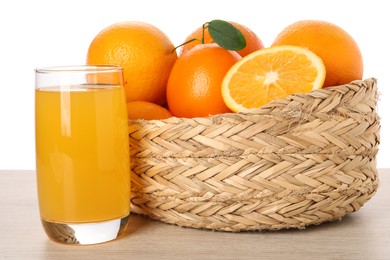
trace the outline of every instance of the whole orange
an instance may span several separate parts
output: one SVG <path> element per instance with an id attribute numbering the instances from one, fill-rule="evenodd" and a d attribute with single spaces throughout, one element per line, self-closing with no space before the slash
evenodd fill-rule
<path id="1" fill-rule="evenodd" d="M 127 102 L 127 109 L 128 119 L 131 120 L 141 119 L 148 120 L 154 120 L 165 119 L 171 117 L 172 115 L 167 109 L 154 103 L 149 102 L 145 101 L 129 101 L 131 102 Z"/>
<path id="2" fill-rule="evenodd" d="M 361 80 L 363 75 L 363 59 L 359 47 L 351 35 L 337 25 L 325 21 L 313 20 L 303 20 L 292 24 L 283 29 L 274 41 L 272 45 L 294 45 L 306 47 L 322 58 L 326 68 L 326 78 L 323 87 L 345 84 L 355 80 Z"/>
<path id="3" fill-rule="evenodd" d="M 235 27 L 240 30 L 246 40 L 246 47 L 236 52 L 243 57 L 257 50 L 264 48 L 264 46 L 260 38 L 248 27 L 243 25 L 236 22 L 229 22 Z M 202 39 L 203 29 L 202 27 L 199 27 L 186 38 L 184 42 L 188 41 L 195 38 Z M 182 54 L 198 44 L 201 44 L 202 41 L 196 40 L 182 46 L 180 54 Z M 212 43 L 214 42 L 209 33 L 206 27 L 204 34 L 204 43 Z"/>
<path id="4" fill-rule="evenodd" d="M 177 58 L 176 52 L 171 52 L 174 48 L 173 44 L 166 34 L 156 27 L 148 23 L 132 21 L 120 22 L 107 27 L 98 33 L 89 46 L 87 57 L 87 64 L 95 65 L 98 64 L 106 64 L 119 65 L 123 67 L 125 88 L 127 101 L 133 101 L 138 100 L 147 101 L 162 105 L 166 102 L 166 84 L 171 70 Z"/>
<path id="5" fill-rule="evenodd" d="M 168 81 L 167 90 L 167 99 L 170 112 L 175 116 L 191 118 L 194 117 L 205 117 L 216 114 L 225 113 L 230 111 L 223 101 L 221 91 L 221 84 L 224 77 L 227 72 L 237 61 L 241 59 L 240 55 L 233 51 L 229 51 L 215 44 L 201 44 L 194 47 L 180 56 L 176 62 L 172 70 Z"/>

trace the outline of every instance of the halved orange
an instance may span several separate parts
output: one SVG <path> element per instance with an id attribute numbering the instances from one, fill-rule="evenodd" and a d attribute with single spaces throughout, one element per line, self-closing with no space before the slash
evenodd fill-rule
<path id="1" fill-rule="evenodd" d="M 306 93 L 312 90 L 321 88 L 325 80 L 326 70 L 323 62 L 321 58 L 307 48 L 287 45 L 282 45 L 263 49 L 254 52 L 245 57 L 232 66 L 225 76 L 222 85 L 222 92 L 223 98 L 226 104 L 232 111 L 237 112 L 253 108 L 258 108 L 268 103 L 273 100 L 285 98 L 288 95 L 296 93 Z"/>

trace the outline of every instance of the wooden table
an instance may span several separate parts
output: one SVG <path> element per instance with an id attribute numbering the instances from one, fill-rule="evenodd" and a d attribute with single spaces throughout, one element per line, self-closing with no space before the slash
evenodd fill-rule
<path id="1" fill-rule="evenodd" d="M 125 236 L 118 240 L 104 244 L 88 246 L 74 246 L 64 245 L 53 242 L 47 238 L 40 224 L 36 192 L 35 171 L 0 171 L 0 259 L 71 259 L 75 260 L 96 259 L 365 259 L 369 260 L 382 259 L 390 259 L 390 169 L 381 169 L 379 176 L 381 185 L 376 195 L 357 212 L 349 215 L 340 221 L 309 227 L 304 230 L 292 230 L 272 232 L 253 232 L 231 233 L 183 228 L 154 221 L 138 215 L 131 215 L 131 222 Z"/>

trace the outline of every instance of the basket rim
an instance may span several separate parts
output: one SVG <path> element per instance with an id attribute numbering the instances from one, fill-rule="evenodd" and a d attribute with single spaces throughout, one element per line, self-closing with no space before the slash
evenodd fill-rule
<path id="1" fill-rule="evenodd" d="M 169 118 L 156 120 L 152 120 L 138 119 L 128 120 L 128 123 L 139 123 L 146 124 L 144 123 L 152 124 L 167 123 L 167 124 L 176 122 L 177 120 L 191 122 L 195 121 L 202 122 L 205 120 L 211 120 L 214 122 L 219 122 L 221 117 L 230 116 L 250 115 L 257 114 L 264 114 L 264 110 L 267 110 L 273 107 L 277 104 L 282 100 L 290 100 L 294 97 L 304 97 L 308 95 L 315 96 L 319 96 L 330 95 L 333 91 L 338 89 L 341 87 L 346 86 L 348 87 L 352 85 L 361 87 L 370 85 L 375 88 L 377 88 L 377 78 L 373 77 L 370 77 L 365 79 L 352 81 L 349 83 L 322 88 L 313 90 L 307 93 L 298 93 L 292 94 L 288 96 L 283 99 L 271 101 L 271 102 L 259 108 L 248 109 L 244 111 L 240 112 L 234 112 L 224 113 L 213 115 L 208 116 L 210 117 L 192 117 L 194 118 L 177 117 L 173 116 Z"/>

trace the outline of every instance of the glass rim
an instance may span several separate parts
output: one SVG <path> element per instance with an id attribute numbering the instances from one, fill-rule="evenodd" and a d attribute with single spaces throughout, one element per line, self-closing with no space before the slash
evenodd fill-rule
<path id="1" fill-rule="evenodd" d="M 65 72 L 63 73 L 76 72 L 83 72 L 100 73 L 104 72 L 105 73 L 112 72 L 123 71 L 123 67 L 119 65 L 70 65 L 66 66 L 54 66 L 48 67 L 36 68 L 33 70 L 37 73 L 60 73 Z"/>

